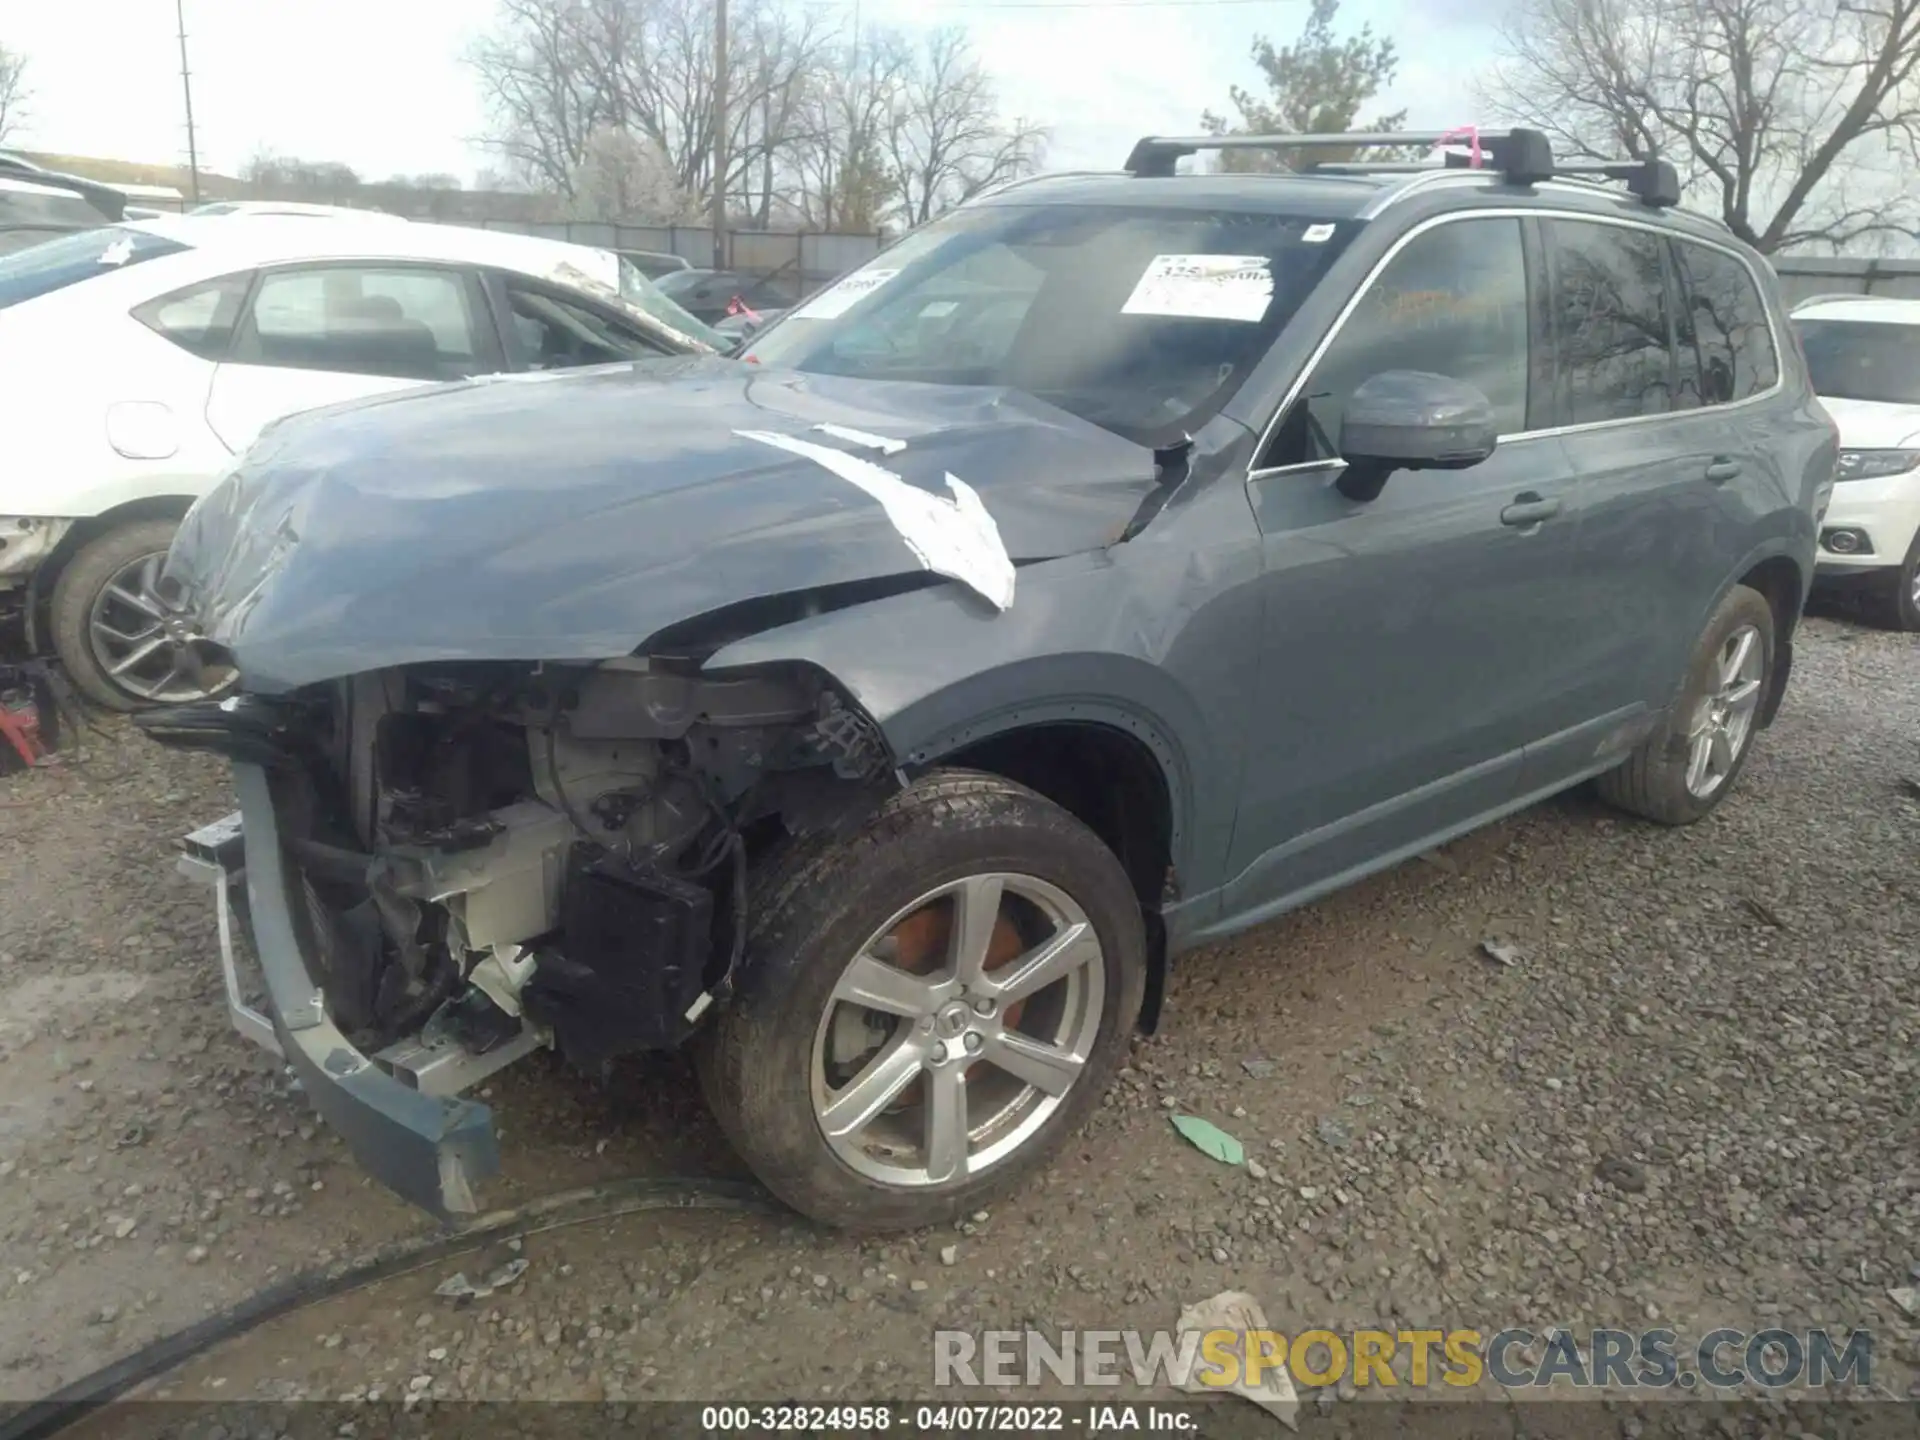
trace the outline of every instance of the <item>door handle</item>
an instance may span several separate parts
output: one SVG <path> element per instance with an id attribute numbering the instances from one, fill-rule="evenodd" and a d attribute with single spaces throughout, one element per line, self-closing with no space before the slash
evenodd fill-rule
<path id="1" fill-rule="evenodd" d="M 1723 484 L 1739 476 L 1743 467 L 1738 459 L 1727 456 L 1716 456 L 1709 464 L 1705 473 L 1707 481 L 1714 484 Z"/>
<path id="2" fill-rule="evenodd" d="M 1533 492 L 1524 492 L 1500 512 L 1500 523 L 1510 527 L 1523 527 L 1536 525 L 1558 514 L 1563 506 L 1559 498 L 1544 498 Z"/>

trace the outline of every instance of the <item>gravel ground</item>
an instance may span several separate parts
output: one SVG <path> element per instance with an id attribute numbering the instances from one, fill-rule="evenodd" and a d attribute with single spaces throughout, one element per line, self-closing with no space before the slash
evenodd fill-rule
<path id="1" fill-rule="evenodd" d="M 654 1214 L 528 1237 L 522 1281 L 464 1309 L 431 1294 L 454 1268 L 477 1274 L 507 1251 L 390 1282 L 266 1326 L 170 1378 L 166 1393 L 212 1397 L 881 1398 L 929 1394 L 932 1327 L 1171 1327 L 1182 1305 L 1229 1287 L 1252 1291 L 1276 1326 L 1516 1326 L 1867 1327 L 1875 1333 L 1874 1390 L 1920 1398 L 1920 1326 L 1888 1297 L 1920 1271 L 1920 641 L 1812 619 L 1787 704 L 1728 804 L 1689 832 L 1621 820 L 1581 794 L 1550 803 L 1179 965 L 1162 1034 L 1139 1042 L 1118 1088 L 1078 1142 L 1024 1193 L 952 1230 L 863 1242 L 756 1215 Z M 111 730 L 79 763 L 0 782 L 0 1178 L 0 1397 L 34 1397 L 279 1278 L 424 1227 L 421 1218 L 363 1178 L 271 1062 L 225 1028 L 205 903 L 169 866 L 177 835 L 229 808 L 221 770 Z M 509 1172 L 487 1197 L 495 1204 L 632 1173 L 738 1174 L 679 1062 L 634 1064 L 604 1088 L 537 1060 L 495 1082 Z M 1166 1118 L 1176 1107 L 1231 1130 L 1257 1163 L 1228 1169 L 1186 1144 Z M 1478 949 L 1487 934 L 1510 936 L 1524 958 L 1504 967 Z"/>

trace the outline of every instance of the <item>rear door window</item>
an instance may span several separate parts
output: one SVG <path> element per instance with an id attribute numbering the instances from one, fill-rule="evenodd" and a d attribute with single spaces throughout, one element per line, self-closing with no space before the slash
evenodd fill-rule
<path id="1" fill-rule="evenodd" d="M 1766 305 L 1747 266 L 1734 255 L 1708 246 L 1675 240 L 1672 247 L 1681 306 L 1676 321 L 1676 409 L 1734 403 L 1765 392 L 1778 381 L 1779 369 Z"/>
<path id="2" fill-rule="evenodd" d="M 134 227 L 102 226 L 94 229 L 63 235 L 0 257 L 0 309 L 57 291 L 99 276 L 116 273 L 130 266 L 192 248 L 176 240 Z"/>
<path id="3" fill-rule="evenodd" d="M 430 381 L 456 380 L 487 371 L 480 332 L 475 322 L 474 289 L 463 271 L 430 267 L 340 265 L 272 271 L 262 277 L 247 319 L 242 324 L 231 355 L 234 362 Z"/>
<path id="4" fill-rule="evenodd" d="M 1660 234 L 1624 226 L 1557 218 L 1543 222 L 1549 261 L 1549 322 L 1559 376 L 1559 421 L 1563 424 L 1584 424 L 1665 413 L 1674 407 L 1674 377 L 1665 250 Z"/>

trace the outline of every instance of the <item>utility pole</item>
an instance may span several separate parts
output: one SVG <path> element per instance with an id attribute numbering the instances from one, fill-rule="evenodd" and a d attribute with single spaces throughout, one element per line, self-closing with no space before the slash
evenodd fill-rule
<path id="1" fill-rule="evenodd" d="M 715 0 L 715 53 L 712 216 L 713 268 L 718 271 L 727 269 L 726 242 L 726 183 L 728 167 L 727 145 L 728 137 L 727 93 L 728 87 L 727 0 Z"/>
<path id="2" fill-rule="evenodd" d="M 201 202 L 196 139 L 191 96 L 191 89 L 184 21 L 183 0 L 176 0 L 176 14 L 185 107 L 187 146 L 188 146 L 192 204 L 197 207 Z"/>

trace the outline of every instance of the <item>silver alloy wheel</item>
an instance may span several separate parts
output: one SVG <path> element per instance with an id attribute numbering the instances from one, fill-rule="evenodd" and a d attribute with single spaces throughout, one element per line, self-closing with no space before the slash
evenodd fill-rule
<path id="1" fill-rule="evenodd" d="M 160 551 L 137 558 L 116 572 L 95 596 L 88 616 L 88 635 L 95 659 L 111 683 L 136 698 L 162 704 L 186 703 L 219 694 L 233 684 L 238 672 L 224 665 L 198 670 L 187 650 L 196 633 L 182 611 L 167 596 L 160 577 L 166 552 Z"/>
<path id="2" fill-rule="evenodd" d="M 842 1162 L 869 1179 L 900 1187 L 940 1186 L 975 1176 L 1013 1155 L 1052 1115 L 1084 1072 L 1101 1032 L 1106 982 L 1103 950 L 1086 912 L 1060 888 L 1029 875 L 989 872 L 939 886 L 902 908 L 866 942 L 845 969 L 818 1024 L 811 1067 L 814 1113 L 823 1135 Z M 906 921 L 937 905 L 948 909 L 947 940 L 938 970 L 923 974 L 901 967 L 898 934 Z M 996 937 L 1012 935 L 1018 947 L 1005 964 L 989 968 Z"/>
<path id="3" fill-rule="evenodd" d="M 1742 625 L 1731 633 L 1717 654 L 1714 685 L 1698 706 L 1688 735 L 1689 757 L 1685 780 L 1688 792 L 1697 799 L 1708 799 L 1727 782 L 1749 738 L 1760 697 L 1764 665 L 1761 636 L 1756 626 Z"/>
<path id="4" fill-rule="evenodd" d="M 1920 609 L 1920 565 L 1917 564 L 1909 581 L 1909 595 L 1911 603 L 1916 609 Z"/>

